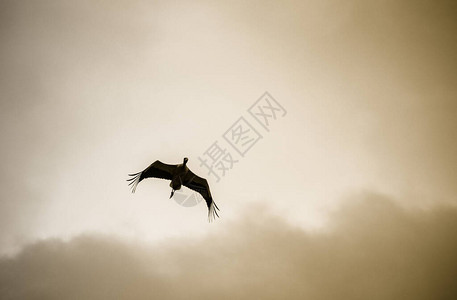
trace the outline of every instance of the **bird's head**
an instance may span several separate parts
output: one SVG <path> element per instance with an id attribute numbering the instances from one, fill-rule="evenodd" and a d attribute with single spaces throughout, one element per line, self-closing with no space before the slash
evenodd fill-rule
<path id="1" fill-rule="evenodd" d="M 188 162 L 188 158 L 186 156 L 183 161 L 183 164 L 186 164 Z"/>

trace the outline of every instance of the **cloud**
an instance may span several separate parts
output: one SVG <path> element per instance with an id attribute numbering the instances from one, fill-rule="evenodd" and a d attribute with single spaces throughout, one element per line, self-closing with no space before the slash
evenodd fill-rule
<path id="1" fill-rule="evenodd" d="M 408 211 L 379 195 L 368 194 L 347 204 L 334 213 L 331 225 L 324 231 L 311 233 L 293 227 L 261 207 L 251 207 L 249 214 L 227 225 L 224 232 L 211 235 L 199 240 L 175 239 L 152 247 L 136 242 L 119 240 L 111 236 L 83 235 L 66 242 L 57 239 L 41 241 L 27 247 L 17 256 L 0 260 L 0 299 L 184 299 L 416 299 L 452 299 L 457 295 L 457 286 L 453 282 L 457 276 L 457 209 L 450 207 L 439 207 L 425 211 Z M 256 218 L 252 218 L 252 209 L 257 209 Z"/>

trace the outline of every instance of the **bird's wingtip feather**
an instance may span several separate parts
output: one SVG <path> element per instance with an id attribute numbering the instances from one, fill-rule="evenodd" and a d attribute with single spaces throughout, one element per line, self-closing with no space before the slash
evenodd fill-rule
<path id="1" fill-rule="evenodd" d="M 128 175 L 133 177 L 126 180 L 131 182 L 127 185 L 131 186 L 131 189 L 132 193 L 135 193 L 137 186 L 140 181 L 141 173 L 143 172 L 138 172 L 140 173 L 130 174 Z"/>
<path id="2" fill-rule="evenodd" d="M 211 222 L 216 219 L 217 216 L 219 219 L 219 214 L 217 212 L 219 209 L 215 203 L 216 202 L 212 201 L 209 207 L 208 212 L 208 221 Z"/>

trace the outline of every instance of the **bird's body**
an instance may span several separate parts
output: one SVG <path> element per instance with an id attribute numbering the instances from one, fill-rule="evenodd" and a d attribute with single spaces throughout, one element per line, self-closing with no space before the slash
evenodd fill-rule
<path id="1" fill-rule="evenodd" d="M 179 190 L 183 185 L 201 194 L 207 203 L 208 209 L 208 217 L 210 221 L 215 218 L 215 216 L 219 217 L 217 212 L 218 208 L 212 198 L 208 183 L 207 183 L 206 179 L 200 177 L 195 174 L 186 166 L 188 159 L 185 157 L 182 164 L 174 165 L 164 164 L 158 160 L 156 161 L 143 171 L 135 174 L 129 174 L 132 178 L 128 179 L 132 188 L 132 193 L 134 193 L 139 182 L 146 178 L 152 177 L 171 180 L 170 185 L 172 189 L 170 199 L 173 195 L 175 190 Z"/>
<path id="2" fill-rule="evenodd" d="M 172 181 L 170 183 L 170 187 L 174 190 L 179 190 L 184 183 L 183 180 L 186 179 L 186 176 L 189 170 L 187 166 L 186 165 L 187 161 L 186 160 L 181 164 L 177 165 L 177 166 L 174 173 L 172 177 Z"/>

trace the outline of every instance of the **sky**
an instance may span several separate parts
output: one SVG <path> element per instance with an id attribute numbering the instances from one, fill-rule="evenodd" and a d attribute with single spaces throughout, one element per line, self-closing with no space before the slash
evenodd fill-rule
<path id="1" fill-rule="evenodd" d="M 1 138 L 0 241 L 0 295 L 4 298 L 90 299 L 111 298 L 109 292 L 127 299 L 143 299 L 154 295 L 175 300 L 189 295 L 205 299 L 216 293 L 222 298 L 304 298 L 322 299 L 389 298 L 418 299 L 436 294 L 450 300 L 457 292 L 448 279 L 456 275 L 455 243 L 457 204 L 457 76 L 456 4 L 452 1 L 322 1 L 0 1 L 0 134 Z M 125 180 L 158 159 L 169 164 L 181 163 L 188 156 L 188 166 L 194 173 L 207 178 L 222 218 L 208 224 L 205 202 L 187 208 L 168 198 L 171 192 L 167 181 L 149 179 L 142 182 L 132 195 Z M 262 137 L 242 156 L 223 138 L 242 116 Z M 217 181 L 199 161 L 215 141 L 238 161 Z M 266 130 L 248 112 L 266 92 L 284 109 Z M 107 278 L 95 283 L 89 278 Z"/>

